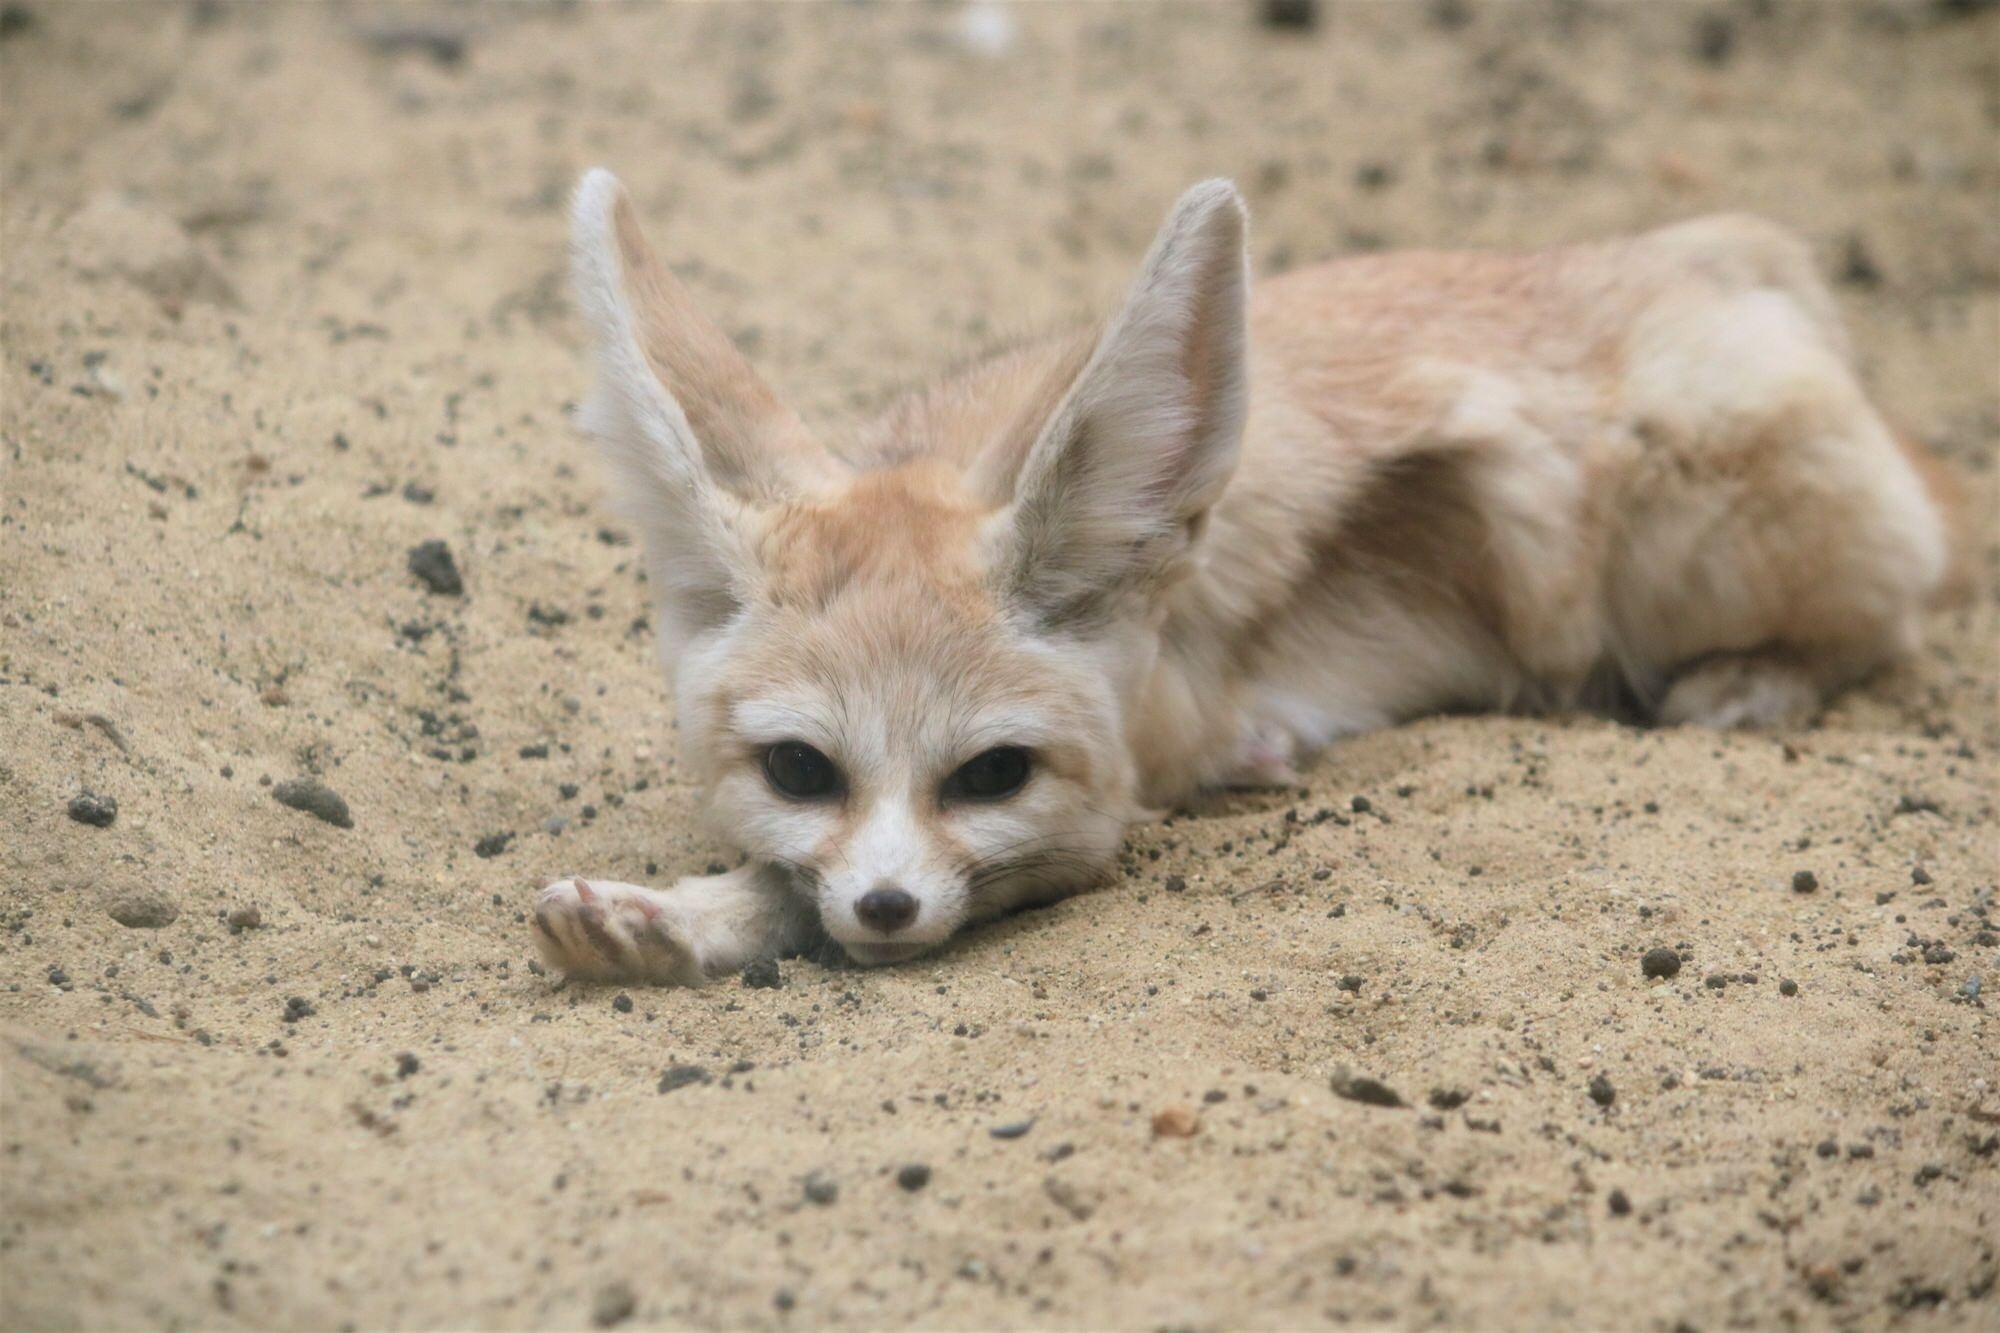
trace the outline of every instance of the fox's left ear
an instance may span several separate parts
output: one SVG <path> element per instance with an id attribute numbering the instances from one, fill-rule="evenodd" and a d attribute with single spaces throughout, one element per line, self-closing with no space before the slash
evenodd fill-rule
<path id="1" fill-rule="evenodd" d="M 1122 307 L 1103 333 L 1089 360 L 1022 461 L 1008 508 L 997 518 L 1002 594 L 1048 623 L 1084 623 L 1107 614 L 1123 593 L 1150 585 L 1185 553 L 1234 468 L 1247 409 L 1245 308 L 1248 285 L 1244 204 L 1231 182 L 1215 179 L 1192 187 L 1175 203 Z"/>

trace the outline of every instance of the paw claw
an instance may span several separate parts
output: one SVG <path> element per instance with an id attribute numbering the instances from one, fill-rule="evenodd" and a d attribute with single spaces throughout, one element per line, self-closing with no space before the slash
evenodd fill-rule
<path id="1" fill-rule="evenodd" d="M 696 984 L 700 979 L 699 969 L 669 915 L 650 889 L 603 880 L 594 885 L 579 877 L 551 882 L 538 896 L 533 912 L 537 951 L 549 966 L 577 980 Z"/>

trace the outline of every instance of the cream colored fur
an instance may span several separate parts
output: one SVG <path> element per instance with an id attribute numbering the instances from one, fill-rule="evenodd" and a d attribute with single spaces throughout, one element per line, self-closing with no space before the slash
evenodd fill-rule
<path id="1" fill-rule="evenodd" d="M 1403 253 L 1345 260 L 1249 286 L 1241 199 L 1225 181 L 1195 186 L 1174 208 L 1120 311 L 1104 328 L 1009 352 L 895 406 L 836 453 L 818 445 L 653 258 L 616 179 L 594 171 L 578 190 L 574 240 L 577 296 L 597 339 L 598 382 L 584 419 L 611 459 L 616 497 L 643 530 L 686 751 L 718 833 L 747 854 L 744 868 L 662 889 L 565 879 L 544 890 L 535 915 L 543 956 L 578 977 L 688 983 L 829 936 L 860 962 L 888 962 L 939 944 L 966 923 L 1085 888 L 1106 874 L 1127 823 L 1212 785 L 1281 783 L 1330 739 L 1442 709 L 1633 708 L 1666 723 L 1777 727 L 1809 720 L 1826 696 L 1914 646 L 1919 608 L 1945 577 L 1948 547 L 1937 498 L 1857 384 L 1837 312 L 1796 239 L 1752 217 L 1712 217 L 1614 241 L 1530 254 Z M 803 801 L 776 790 L 766 757 L 780 744 L 810 745 L 839 771 L 838 792 Z M 955 796 L 958 766 L 998 746 L 1027 752 L 1027 783 L 1003 800 Z M 913 917 L 885 928 L 863 899 L 878 889 L 914 899 Z"/>

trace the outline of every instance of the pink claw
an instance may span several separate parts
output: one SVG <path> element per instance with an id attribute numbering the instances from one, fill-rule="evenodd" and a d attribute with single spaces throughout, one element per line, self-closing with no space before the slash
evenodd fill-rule
<path id="1" fill-rule="evenodd" d="M 630 900 L 650 922 L 659 920 L 662 914 L 660 907 L 645 897 L 635 897 Z"/>
<path id="2" fill-rule="evenodd" d="M 593 904 L 596 900 L 596 896 L 583 878 L 578 877 L 573 879 L 573 884 L 577 892 L 580 902 L 585 905 Z"/>

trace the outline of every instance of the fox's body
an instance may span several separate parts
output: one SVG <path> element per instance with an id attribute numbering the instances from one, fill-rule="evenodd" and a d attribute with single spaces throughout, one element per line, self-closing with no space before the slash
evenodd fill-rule
<path id="1" fill-rule="evenodd" d="M 614 181 L 594 175 L 578 198 L 579 284 L 602 337 L 593 421 L 646 528 L 687 752 L 724 835 L 753 858 L 742 870 L 658 890 L 566 880 L 545 891 L 537 916 L 545 955 L 573 974 L 685 981 L 830 934 L 862 961 L 886 961 L 938 943 L 964 923 L 1100 879 L 1129 821 L 1207 786 L 1289 781 L 1295 762 L 1333 738 L 1443 709 L 1637 708 L 1671 722 L 1766 726 L 1805 720 L 1830 692 L 1914 645 L 1919 607 L 1944 576 L 1948 548 L 1937 502 L 1855 382 L 1833 305 L 1795 240 L 1753 218 L 1708 218 L 1624 240 L 1526 255 L 1407 253 L 1345 260 L 1268 281 L 1245 300 L 1240 205 L 1225 185 L 1198 187 L 1176 208 L 1123 312 L 1107 327 L 1012 350 L 899 404 L 832 452 L 820 449 L 653 265 Z M 799 746 L 827 761 L 837 786 L 802 799 L 783 795 Z M 1021 757 L 1029 776 L 998 799 L 983 793 Z"/>

